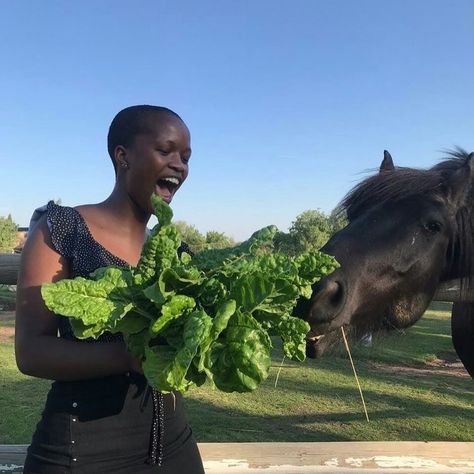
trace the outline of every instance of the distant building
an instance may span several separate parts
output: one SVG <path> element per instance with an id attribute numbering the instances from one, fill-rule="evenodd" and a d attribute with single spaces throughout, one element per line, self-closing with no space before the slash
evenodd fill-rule
<path id="1" fill-rule="evenodd" d="M 28 231 L 28 227 L 18 227 L 17 232 L 17 236 L 15 245 L 14 250 L 15 253 L 21 253 L 22 250 L 27 237 Z"/>

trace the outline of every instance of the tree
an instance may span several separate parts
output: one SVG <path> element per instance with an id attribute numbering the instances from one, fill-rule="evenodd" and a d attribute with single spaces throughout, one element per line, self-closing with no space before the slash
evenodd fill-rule
<path id="1" fill-rule="evenodd" d="M 17 237 L 17 230 L 18 226 L 13 222 L 11 215 L 8 215 L 8 217 L 0 217 L 0 252 L 12 252 L 15 246 Z"/>
<path id="2" fill-rule="evenodd" d="M 292 224 L 287 234 L 282 232 L 278 233 L 275 240 L 275 244 L 278 250 L 284 252 L 294 255 L 309 250 L 318 250 L 324 245 L 331 235 L 331 228 L 328 216 L 318 209 L 316 210 L 308 210 L 297 216 L 296 220 Z"/>
<path id="3" fill-rule="evenodd" d="M 206 249 L 218 249 L 235 246 L 235 241 L 223 233 L 211 230 L 207 232 L 205 236 L 199 232 L 199 230 L 194 226 L 189 224 L 184 221 L 176 221 L 175 224 L 179 231 L 183 242 L 185 242 L 194 253 L 197 253 Z"/>
<path id="4" fill-rule="evenodd" d="M 297 242 L 295 240 L 289 233 L 281 232 L 283 231 L 278 231 L 274 239 L 274 245 L 276 250 L 283 253 L 291 255 L 295 255 L 299 253 Z"/>
<path id="5" fill-rule="evenodd" d="M 175 224 L 179 231 L 181 236 L 182 241 L 185 242 L 194 253 L 201 251 L 205 248 L 206 244 L 206 238 L 200 233 L 198 229 L 192 225 L 188 224 L 183 221 L 177 221 L 173 224 Z"/>
<path id="6" fill-rule="evenodd" d="M 327 241 L 330 235 L 330 226 L 328 218 L 323 212 L 318 209 L 316 210 L 308 210 L 299 215 L 293 223 L 289 230 L 290 235 L 294 236 L 295 239 L 302 251 L 309 250 L 319 250 Z"/>
<path id="7" fill-rule="evenodd" d="M 234 246 L 235 244 L 234 240 L 223 233 L 216 231 L 207 231 L 205 239 L 206 243 L 206 247 L 210 249 L 220 249 Z"/>

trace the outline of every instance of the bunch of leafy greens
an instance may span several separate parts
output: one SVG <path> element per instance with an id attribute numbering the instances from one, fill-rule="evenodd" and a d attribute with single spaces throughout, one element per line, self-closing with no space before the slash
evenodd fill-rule
<path id="1" fill-rule="evenodd" d="M 232 248 L 204 251 L 193 258 L 186 253 L 177 254 L 181 241 L 176 228 L 171 222 L 172 212 L 169 206 L 154 194 L 152 201 L 158 221 L 144 247 L 137 267 L 124 268 L 113 266 L 98 269 L 87 279 L 80 277 L 42 285 L 42 295 L 50 311 L 68 317 L 78 338 L 96 338 L 105 332 L 122 333 L 129 350 L 143 361 L 144 373 L 151 385 L 163 393 L 175 390 L 183 392 L 193 385 L 202 385 L 208 378 L 219 390 L 243 392 L 254 390 L 268 376 L 271 361 L 272 335 L 282 337 L 284 355 L 299 362 L 305 360 L 305 336 L 310 328 L 306 322 L 291 315 L 297 299 L 301 297 L 310 298 L 312 284 L 335 269 L 339 264 L 331 257 L 318 252 L 308 252 L 296 257 L 274 252 L 272 243 L 277 231 L 275 226 L 266 227 L 254 233 L 250 239 Z"/>

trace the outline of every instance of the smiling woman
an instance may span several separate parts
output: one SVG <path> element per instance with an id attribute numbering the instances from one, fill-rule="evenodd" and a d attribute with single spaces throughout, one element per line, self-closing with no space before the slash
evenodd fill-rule
<path id="1" fill-rule="evenodd" d="M 132 201 L 138 200 L 137 203 L 148 201 L 148 205 L 144 206 L 148 214 L 154 212 L 148 199 L 153 191 L 160 196 L 169 204 L 174 195 L 188 175 L 188 164 L 191 153 L 189 131 L 179 116 L 168 109 L 155 107 L 151 109 L 140 107 L 131 107 L 119 113 L 112 122 L 108 136 L 108 150 L 117 174 L 117 186 L 124 184 L 123 191 L 127 191 Z M 155 122 L 147 120 L 152 109 L 154 114 L 162 119 Z M 136 116 L 136 122 L 133 121 Z"/>
<path id="2" fill-rule="evenodd" d="M 63 207 L 51 202 L 39 210 L 41 216 L 30 232 L 23 251 L 17 290 L 16 338 L 15 342 L 17 365 L 24 374 L 53 380 L 42 417 L 33 436 L 25 464 L 25 473 L 107 472 L 136 473 L 154 472 L 167 473 L 203 473 L 203 468 L 198 449 L 185 415 L 181 396 L 177 394 L 162 395 L 149 387 L 143 374 L 141 362 L 126 352 L 122 334 L 104 334 L 96 340 L 77 340 L 67 319 L 59 317 L 47 309 L 41 297 L 41 284 L 79 276 L 85 277 L 98 268 L 110 265 L 123 267 L 137 264 L 147 233 L 146 226 L 152 212 L 151 196 L 156 193 L 169 203 L 188 175 L 188 163 L 191 152 L 189 131 L 180 117 L 171 110 L 161 107 L 144 105 L 125 108 L 113 119 L 108 136 L 108 150 L 115 168 L 116 180 L 112 194 L 102 202 L 74 207 Z"/>

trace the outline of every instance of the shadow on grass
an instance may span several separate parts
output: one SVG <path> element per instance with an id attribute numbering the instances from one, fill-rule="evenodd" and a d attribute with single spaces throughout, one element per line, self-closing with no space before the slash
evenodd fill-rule
<path id="1" fill-rule="evenodd" d="M 332 365 L 324 369 L 334 374 L 334 382 L 317 379 L 317 370 L 306 370 L 307 375 L 294 377 L 282 374 L 277 388 L 273 388 L 273 380 L 267 380 L 255 393 L 230 396 L 218 393 L 214 400 L 207 400 L 205 396 L 200 397 L 199 390 L 185 397 L 190 423 L 199 442 L 280 441 L 420 440 L 435 440 L 474 441 L 474 427 L 472 423 L 472 404 L 470 408 L 465 396 L 458 399 L 450 393 L 450 399 L 444 396 L 442 387 L 423 386 L 423 381 L 406 378 L 397 393 L 400 380 L 388 375 L 373 377 L 363 373 L 364 395 L 372 423 L 366 423 L 356 387 L 348 385 L 344 377 L 350 377 L 350 370 Z M 45 380 L 40 386 L 35 378 L 9 383 L 7 391 L 3 390 L 0 396 L 0 410 L 3 415 L 0 420 L 0 444 L 25 444 L 29 442 L 41 412 L 49 385 Z M 388 385 L 392 385 L 392 392 L 380 391 L 372 386 L 381 380 Z M 430 400 L 417 398 L 422 390 L 431 391 Z M 440 379 L 432 382 L 441 384 Z M 234 405 L 231 399 L 237 400 Z"/>
<path id="2" fill-rule="evenodd" d="M 427 359 L 435 358 L 440 354 L 452 353 L 455 358 L 455 354 L 451 339 L 449 318 L 440 318 L 425 316 L 415 326 L 403 331 L 374 334 L 371 347 L 366 347 L 356 340 L 349 341 L 354 360 L 371 360 L 389 363 L 393 365 L 417 365 L 424 364 Z M 329 349 L 320 360 L 325 360 L 336 357 L 343 358 L 349 358 L 342 343 Z M 280 357 L 279 342 L 276 348 L 276 357 Z"/>
<path id="3" fill-rule="evenodd" d="M 456 406 L 456 400 L 427 401 L 415 399 L 411 393 L 399 394 L 380 393 L 375 390 L 365 389 L 364 394 L 371 422 L 366 423 L 356 387 L 335 387 L 327 383 L 314 383 L 315 389 L 310 387 L 307 381 L 301 382 L 293 380 L 283 380 L 275 391 L 281 394 L 282 403 L 273 402 L 267 385 L 265 393 L 261 391 L 261 399 L 254 402 L 262 404 L 261 411 L 253 414 L 234 406 L 217 405 L 197 398 L 185 399 L 192 425 L 195 429 L 198 440 L 210 442 L 241 441 L 322 441 L 403 440 L 439 440 L 474 441 L 474 428 L 469 421 L 472 416 L 472 408 Z M 292 397 L 293 403 L 287 401 L 292 394 L 298 394 L 298 397 Z M 332 398 L 334 405 L 331 409 L 328 393 Z M 416 389 L 417 383 L 409 384 Z"/>
<path id="4" fill-rule="evenodd" d="M 451 302 L 433 301 L 432 301 L 429 306 L 428 310 L 426 311 L 434 311 L 451 312 L 452 308 L 452 304 Z"/>
<path id="5" fill-rule="evenodd" d="M 252 415 L 236 408 L 217 406 L 206 401 L 186 398 L 186 405 L 189 419 L 198 442 L 259 442 L 270 441 L 274 442 L 293 441 L 346 441 L 351 439 L 347 436 L 329 432 L 324 425 L 316 430 L 312 424 L 325 419 L 316 414 L 286 415 Z M 331 418 L 331 423 L 342 424 L 343 420 Z"/>

